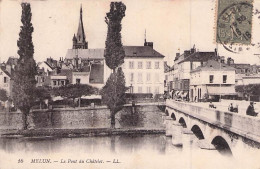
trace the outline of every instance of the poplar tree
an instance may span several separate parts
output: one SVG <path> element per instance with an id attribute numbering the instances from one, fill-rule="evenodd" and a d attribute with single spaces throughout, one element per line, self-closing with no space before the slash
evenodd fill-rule
<path id="1" fill-rule="evenodd" d="M 121 68 L 117 68 L 119 69 L 115 72 L 110 74 L 110 76 L 107 81 L 106 84 L 101 91 L 101 93 L 103 100 L 106 104 L 110 110 L 111 124 L 111 128 L 115 128 L 115 117 L 116 113 L 122 109 L 124 104 L 125 104 L 125 92 L 127 89 L 125 86 L 125 81 L 124 74 Z"/>
<path id="2" fill-rule="evenodd" d="M 106 24 L 107 22 L 108 27 L 107 36 L 105 46 L 106 44 L 105 51 L 105 60 L 108 67 L 114 71 L 119 66 L 124 63 L 124 60 L 125 54 L 121 40 L 121 31 L 122 27 L 121 22 L 123 18 L 125 15 L 126 6 L 121 2 L 111 2 L 110 7 L 110 12 L 107 13 L 105 19 Z"/>
<path id="3" fill-rule="evenodd" d="M 121 22 L 125 14 L 126 6 L 121 2 L 111 2 L 110 7 L 110 11 L 106 14 L 105 21 L 108 26 L 107 36 L 105 46 L 106 44 L 105 51 L 105 55 L 104 53 L 106 64 L 112 71 L 112 72 L 101 92 L 103 100 L 106 104 L 110 110 L 111 124 L 111 128 L 115 128 L 115 117 L 116 113 L 122 109 L 125 102 L 125 91 L 126 91 L 124 74 L 122 69 L 118 67 L 124 63 L 125 52 L 121 40 L 121 31 L 122 27 Z"/>
<path id="4" fill-rule="evenodd" d="M 15 69 L 14 75 L 13 94 L 14 103 L 17 108 L 21 110 L 22 114 L 23 124 L 23 129 L 26 130 L 28 126 L 27 120 L 27 116 L 29 115 L 30 110 L 34 103 L 34 93 L 36 86 L 36 81 L 35 76 L 37 73 L 36 65 L 35 61 L 33 57 L 34 52 L 34 48 L 32 40 L 32 34 L 34 30 L 31 21 L 32 14 L 31 12 L 31 8 L 29 3 L 21 3 L 22 10 L 22 14 L 21 19 L 22 25 L 20 28 L 19 38 L 17 42 L 19 59 Z"/>

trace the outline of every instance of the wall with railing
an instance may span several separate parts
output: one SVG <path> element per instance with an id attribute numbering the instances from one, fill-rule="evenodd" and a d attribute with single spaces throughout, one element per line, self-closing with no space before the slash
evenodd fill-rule
<path id="1" fill-rule="evenodd" d="M 178 102 L 171 100 L 167 100 L 166 102 L 166 106 L 193 117 L 201 120 L 208 123 L 224 129 L 240 135 L 258 142 L 260 142 L 260 118 L 258 117 L 254 117 L 241 114 L 224 111 L 222 111 L 215 109 L 210 108 L 202 107 L 198 104 L 195 105 L 187 102 Z"/>

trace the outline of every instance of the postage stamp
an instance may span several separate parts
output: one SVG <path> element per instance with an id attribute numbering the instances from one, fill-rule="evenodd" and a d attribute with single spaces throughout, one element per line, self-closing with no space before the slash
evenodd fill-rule
<path id="1" fill-rule="evenodd" d="M 251 45 L 252 23 L 253 1 L 254 0 L 218 0 L 217 3 L 217 7 L 216 38 L 216 42 L 221 44 L 224 46 L 228 44 Z"/>

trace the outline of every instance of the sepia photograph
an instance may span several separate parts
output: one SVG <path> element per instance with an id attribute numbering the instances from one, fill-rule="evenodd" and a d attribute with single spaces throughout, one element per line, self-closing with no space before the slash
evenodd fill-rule
<path id="1" fill-rule="evenodd" d="M 260 68 L 260 0 L 75 0 L 0 0 L 0 169 L 180 169 L 260 169 L 260 164 Z"/>

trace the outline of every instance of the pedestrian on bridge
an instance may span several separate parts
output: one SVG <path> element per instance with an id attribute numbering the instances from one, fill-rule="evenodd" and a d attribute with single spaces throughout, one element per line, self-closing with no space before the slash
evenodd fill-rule
<path id="1" fill-rule="evenodd" d="M 232 103 L 231 102 L 228 109 L 230 112 L 234 112 L 233 111 L 234 108 Z"/>
<path id="2" fill-rule="evenodd" d="M 247 109 L 246 114 L 252 116 L 256 116 L 259 114 L 255 112 L 254 105 L 255 103 L 251 101 L 250 104 Z"/>

